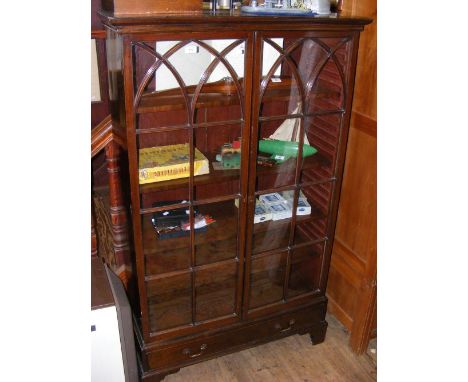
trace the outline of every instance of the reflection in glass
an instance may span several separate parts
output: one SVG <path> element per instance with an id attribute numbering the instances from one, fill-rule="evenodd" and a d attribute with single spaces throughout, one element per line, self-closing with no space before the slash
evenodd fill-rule
<path id="1" fill-rule="evenodd" d="M 252 259 L 252 266 L 250 280 L 250 292 L 249 307 L 254 308 L 276 302 L 281 300 L 283 295 L 283 289 L 285 273 L 286 257 L 286 252 L 264 256 Z"/>
<path id="2" fill-rule="evenodd" d="M 298 136 L 298 127 L 300 123 L 300 119 L 287 119 L 283 120 L 278 120 L 262 123 L 259 132 L 259 141 L 257 157 L 257 191 L 267 190 L 295 184 L 296 165 L 297 159 L 297 150 L 298 144 L 291 141 L 293 131 Z"/>
<path id="3" fill-rule="evenodd" d="M 200 205 L 197 208 L 198 215 L 209 222 L 215 220 L 207 225 L 205 230 L 195 231 L 195 262 L 197 266 L 233 258 L 237 257 L 237 244 L 238 220 L 238 209 L 234 200 Z"/>
<path id="4" fill-rule="evenodd" d="M 243 41 L 231 39 L 225 39 L 223 40 L 202 40 L 202 44 L 195 41 L 189 42 L 170 56 L 168 60 L 178 72 L 184 81 L 186 86 L 197 85 L 201 78 L 205 70 L 217 57 L 207 49 L 204 44 L 213 49 L 220 54 L 233 43 L 236 46 L 226 54 L 223 55 L 230 64 L 238 78 L 244 77 L 245 44 Z M 156 85 L 154 90 L 159 91 L 177 87 L 178 85 L 167 67 L 162 67 L 158 72 L 156 76 Z M 209 82 L 215 82 L 227 77 L 233 77 L 223 64 L 215 67 Z M 156 51 L 162 55 L 167 53 L 170 49 L 180 43 L 180 41 L 159 41 L 155 43 L 156 47 Z"/>
<path id="5" fill-rule="evenodd" d="M 308 94 L 308 100 L 306 108 L 306 113 L 311 114 L 317 112 L 340 110 L 344 108 L 343 101 L 344 101 L 343 84 L 340 72 L 334 60 L 328 59 L 316 77 L 313 86 Z"/>
<path id="6" fill-rule="evenodd" d="M 288 297 L 294 297 L 306 293 L 312 292 L 318 289 L 318 286 L 323 249 L 323 243 L 319 243 L 313 245 L 299 248 L 292 251 L 291 258 L 291 268 L 288 287 Z"/>
<path id="7" fill-rule="evenodd" d="M 296 245 L 318 240 L 326 237 L 329 207 L 329 202 L 331 199 L 334 182 L 327 182 L 325 183 L 318 184 L 311 186 L 305 186 L 301 191 L 302 194 L 309 204 L 310 204 L 311 212 L 310 218 L 301 219 L 297 219 L 294 238 L 294 244 Z"/>
<path id="8" fill-rule="evenodd" d="M 255 254 L 275 249 L 285 248 L 288 246 L 290 231 L 290 219 L 287 219 L 279 221 L 270 221 L 263 223 L 254 226 L 253 245 L 253 253 Z"/>
<path id="9" fill-rule="evenodd" d="M 301 183 L 321 181 L 332 178 L 335 170 L 333 165 L 335 162 L 337 153 L 336 149 L 338 145 L 340 137 L 340 129 L 342 116 L 339 112 L 338 114 L 328 114 L 305 118 L 305 136 L 312 146 L 318 150 L 318 154 L 314 157 L 315 162 L 306 157 L 300 178 Z"/>

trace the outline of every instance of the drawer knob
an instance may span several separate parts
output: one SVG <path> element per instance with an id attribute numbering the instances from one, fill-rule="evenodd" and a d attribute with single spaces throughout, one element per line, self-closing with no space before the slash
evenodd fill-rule
<path id="1" fill-rule="evenodd" d="M 282 327 L 278 322 L 275 326 L 275 328 L 281 332 L 286 332 L 290 331 L 293 327 L 295 323 L 295 320 L 293 319 L 292 318 L 289 322 L 289 326 L 286 328 L 282 328 Z"/>
<path id="2" fill-rule="evenodd" d="M 191 358 L 195 358 L 202 355 L 205 349 L 207 349 L 207 344 L 202 344 L 199 349 L 199 352 L 194 354 L 193 355 L 191 349 L 187 348 L 186 347 L 183 351 L 183 354 L 187 355 Z"/>

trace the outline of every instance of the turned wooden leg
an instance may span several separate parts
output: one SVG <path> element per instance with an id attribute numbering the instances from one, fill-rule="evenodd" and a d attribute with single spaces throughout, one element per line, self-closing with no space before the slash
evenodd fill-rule
<path id="1" fill-rule="evenodd" d="M 113 245 L 117 269 L 115 270 L 127 289 L 131 268 L 131 262 L 128 237 L 127 215 L 124 205 L 120 175 L 120 171 L 118 159 L 120 151 L 119 147 L 115 142 L 111 142 L 105 147 L 109 185 L 109 192 L 110 212 L 112 229 Z"/>
<path id="2" fill-rule="evenodd" d="M 328 325 L 329 324 L 325 321 L 321 321 L 323 322 L 319 325 L 313 328 L 310 332 L 310 337 L 313 344 L 314 345 L 324 342 Z"/>

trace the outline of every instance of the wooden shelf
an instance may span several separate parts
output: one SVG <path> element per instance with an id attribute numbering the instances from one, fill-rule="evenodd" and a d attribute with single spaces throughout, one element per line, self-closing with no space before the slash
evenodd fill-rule
<path id="1" fill-rule="evenodd" d="M 291 223 L 291 218 L 286 218 L 288 219 L 283 219 L 275 221 L 271 220 L 261 223 L 254 224 L 254 231 L 253 229 L 254 234 L 270 231 L 279 230 L 283 228 Z M 317 209 L 312 207 L 312 213 L 309 215 L 300 215 L 296 216 L 296 224 L 302 224 L 310 222 L 324 217 L 322 213 Z"/>
<path id="2" fill-rule="evenodd" d="M 146 113 L 185 110 L 185 101 L 180 88 L 176 88 L 162 91 L 146 93 L 142 95 L 140 102 L 136 110 L 138 114 Z M 222 81 L 218 81 L 213 83 L 209 83 L 203 86 L 200 93 L 195 106 L 195 109 L 225 106 L 239 105 L 239 98 L 236 87 L 231 83 L 227 84 Z M 291 95 L 291 81 L 291 77 L 281 77 L 281 82 L 270 82 L 267 87 L 263 96 L 262 102 L 281 101 L 291 101 L 297 97 Z M 325 82 L 319 82 L 315 87 L 313 93 L 316 98 L 335 98 L 340 96 L 339 92 L 327 86 Z M 186 89 L 190 103 L 192 102 L 195 89 L 195 86 L 188 86 Z M 241 78 L 240 82 L 242 85 L 243 81 Z"/>
<path id="3" fill-rule="evenodd" d="M 224 202 L 214 203 L 199 206 L 200 213 L 212 216 L 217 222 L 209 225 L 206 232 L 195 233 L 195 246 L 210 243 L 213 252 L 227 240 L 236 240 L 238 219 L 238 210 L 232 199 Z M 155 230 L 151 222 L 150 216 L 143 216 L 143 223 L 144 252 L 146 256 L 161 255 L 179 249 L 187 248 L 189 251 L 189 236 L 175 238 L 159 239 Z M 280 230 L 291 223 L 291 218 L 274 221 L 270 220 L 266 222 L 254 224 L 254 234 L 270 231 Z M 312 207 L 312 211 L 311 215 L 296 216 L 296 224 L 304 224 L 324 217 L 319 209 Z M 206 264 L 203 259 L 199 259 L 198 263 Z M 202 251 L 200 255 L 204 256 Z"/>
<path id="4" fill-rule="evenodd" d="M 196 176 L 194 178 L 194 185 L 197 186 L 215 183 L 219 183 L 236 180 L 240 180 L 240 170 L 214 170 L 211 161 L 210 163 L 210 173 L 208 174 Z M 189 178 L 181 178 L 168 181 L 158 182 L 140 185 L 140 193 L 147 193 L 171 190 L 187 187 L 188 189 Z M 257 166 L 257 176 L 271 175 L 288 172 L 292 174 L 295 170 L 296 162 L 296 158 L 292 158 L 282 164 L 280 164 L 270 167 Z M 304 159 L 303 170 L 307 170 L 322 167 L 328 167 L 330 163 L 328 159 L 319 153 L 317 153 Z"/>

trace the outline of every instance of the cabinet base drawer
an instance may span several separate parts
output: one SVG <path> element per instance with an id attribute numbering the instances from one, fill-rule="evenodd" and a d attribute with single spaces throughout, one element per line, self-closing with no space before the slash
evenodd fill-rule
<path id="1" fill-rule="evenodd" d="M 222 332 L 212 334 L 204 332 L 194 339 L 180 341 L 175 344 L 143 350 L 141 355 L 144 372 L 157 371 L 165 372 L 246 348 L 265 342 L 281 338 L 289 335 L 310 333 L 313 343 L 323 342 L 327 324 L 325 320 L 326 302 L 314 306 L 279 315 L 275 317 L 238 326 Z"/>

